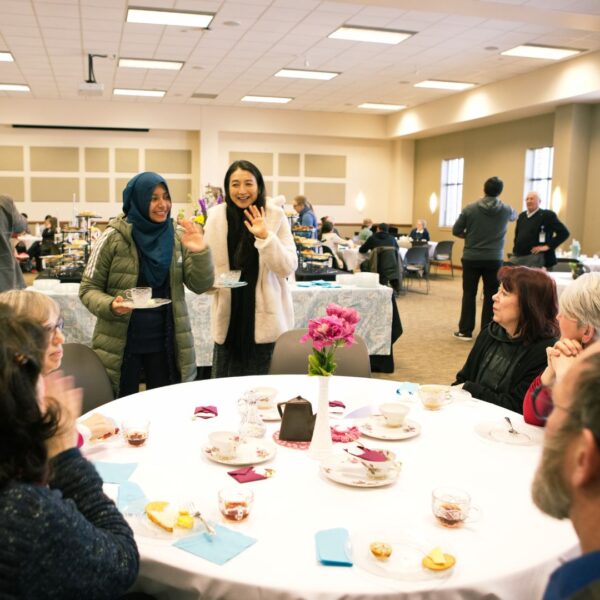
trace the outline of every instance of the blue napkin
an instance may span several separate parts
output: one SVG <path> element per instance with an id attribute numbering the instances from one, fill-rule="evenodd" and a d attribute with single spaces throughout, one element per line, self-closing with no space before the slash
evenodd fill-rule
<path id="1" fill-rule="evenodd" d="M 174 546 L 219 565 L 222 565 L 255 543 L 256 539 L 232 530 L 217 524 L 215 526 L 216 532 L 216 536 L 211 536 L 205 533 L 199 535 L 184 537 L 174 543 Z"/>
<path id="2" fill-rule="evenodd" d="M 344 528 L 335 528 L 326 530 L 319 531 L 315 534 L 315 538 L 317 550 L 317 558 L 322 564 L 330 566 L 351 566 L 354 564 L 348 554 L 348 530 Z"/>
<path id="3" fill-rule="evenodd" d="M 407 382 L 400 382 L 398 387 L 396 391 L 397 394 L 407 393 L 407 394 L 411 395 L 417 392 L 419 385 L 415 383 Z"/>
<path id="4" fill-rule="evenodd" d="M 343 287 L 339 284 L 332 282 L 321 280 L 314 280 L 316 281 L 300 282 L 296 283 L 297 287 L 312 287 L 333 288 L 339 288 Z"/>
<path id="5" fill-rule="evenodd" d="M 137 467 L 137 463 L 114 463 L 97 461 L 93 463 L 97 471 L 105 483 L 121 484 L 128 480 Z"/>
<path id="6" fill-rule="evenodd" d="M 121 512 L 126 512 L 128 514 L 140 515 L 144 513 L 144 509 L 147 502 L 146 496 L 138 484 L 128 481 L 124 481 L 118 488 L 117 506 Z"/>

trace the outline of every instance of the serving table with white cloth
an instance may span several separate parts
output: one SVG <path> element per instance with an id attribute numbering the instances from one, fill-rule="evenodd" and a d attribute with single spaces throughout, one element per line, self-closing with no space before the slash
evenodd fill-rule
<path id="1" fill-rule="evenodd" d="M 306 451 L 276 445 L 276 454 L 261 466 L 276 470 L 267 480 L 238 484 L 226 472 L 235 468 L 214 462 L 202 454 L 210 431 L 236 430 L 239 422 L 237 401 L 244 392 L 258 385 L 276 388 L 278 403 L 300 394 L 316 405 L 318 378 L 291 375 L 218 379 L 194 382 L 143 392 L 104 405 L 99 411 L 119 421 L 127 417 L 144 415 L 151 419 L 150 437 L 145 447 L 133 448 L 118 438 L 83 448 L 91 461 L 138 463 L 129 480 L 141 486 L 147 500 L 191 499 L 207 519 L 257 539 L 256 543 L 220 566 L 172 546 L 167 534 L 158 539 L 134 523 L 142 563 L 136 589 L 164 598 L 177 598 L 289 600 L 295 599 L 352 600 L 371 598 L 442 600 L 497 598 L 516 600 L 539 600 L 550 573 L 561 559 L 577 553 L 577 540 L 569 521 L 557 521 L 542 514 L 531 502 L 530 487 L 541 452 L 541 441 L 528 446 L 511 445 L 481 438 L 473 428 L 489 420 L 505 426 L 503 417 L 509 414 L 515 427 L 540 441 L 543 431 L 524 424 L 522 416 L 485 402 L 459 398 L 438 411 L 426 411 L 413 396 L 406 399 L 412 405 L 408 418 L 422 426 L 419 436 L 400 441 L 384 441 L 363 437 L 359 440 L 370 448 L 393 450 L 403 465 L 395 484 L 374 488 L 345 486 L 327 478 Z M 390 541 L 407 536 L 418 541 L 427 552 L 437 545 L 457 558 L 453 570 L 441 576 L 386 578 L 359 567 L 368 551 L 364 541 Z M 397 400 L 398 382 L 334 376 L 330 381 L 330 400 L 342 400 L 348 412 L 363 406 Z M 431 513 L 431 489 L 446 484 L 466 489 L 481 512 L 478 519 L 457 529 L 447 529 L 438 524 Z M 327 567 L 316 561 L 315 532 L 336 527 L 349 529 L 354 567 Z M 227 485 L 251 487 L 256 497 L 249 519 L 239 524 L 224 524 L 217 507 L 217 491 Z M 218 418 L 191 420 L 196 405 L 217 405 Z M 268 422 L 267 439 L 279 428 L 279 422 Z M 113 495 L 116 487 L 107 485 L 107 492 Z M 350 419 L 333 422 L 354 424 Z"/>
<path id="2" fill-rule="evenodd" d="M 392 323 L 392 289 L 385 286 L 366 288 L 344 286 L 337 288 L 299 287 L 291 285 L 295 319 L 294 328 L 307 327 L 309 319 L 325 315 L 325 309 L 328 304 L 335 303 L 345 307 L 352 307 L 358 311 L 361 318 L 356 331 L 365 341 L 370 355 L 390 355 L 391 347 L 390 339 Z M 67 342 L 77 342 L 90 345 L 96 319 L 79 300 L 77 284 L 58 284 L 51 289 L 34 289 L 52 296 L 60 305 L 65 324 L 64 333 Z M 190 317 L 195 346 L 197 366 L 208 366 L 212 365 L 213 343 L 211 332 L 211 310 L 212 298 L 211 294 L 198 295 L 186 290 L 186 300 Z"/>

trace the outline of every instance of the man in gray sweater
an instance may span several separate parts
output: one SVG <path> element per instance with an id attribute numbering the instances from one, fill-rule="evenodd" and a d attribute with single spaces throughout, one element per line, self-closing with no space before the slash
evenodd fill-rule
<path id="1" fill-rule="evenodd" d="M 475 325 L 476 299 L 479 278 L 483 279 L 484 297 L 481 319 L 481 331 L 492 319 L 492 297 L 498 288 L 497 273 L 503 261 L 504 253 L 504 245 L 508 222 L 516 220 L 516 213 L 513 208 L 501 202 L 498 197 L 503 189 L 503 182 L 497 177 L 490 177 L 484 184 L 484 197 L 464 207 L 453 227 L 453 235 L 465 239 L 462 261 L 463 269 L 463 294 L 459 330 L 453 334 L 457 339 L 472 340 L 472 333 Z"/>

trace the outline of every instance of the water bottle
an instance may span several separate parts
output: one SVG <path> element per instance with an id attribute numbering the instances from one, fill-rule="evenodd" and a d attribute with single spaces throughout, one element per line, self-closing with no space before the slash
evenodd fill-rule
<path id="1" fill-rule="evenodd" d="M 543 224 L 540 228 L 539 235 L 539 243 L 543 245 L 546 244 L 546 233 L 544 229 L 544 228 Z"/>
<path id="2" fill-rule="evenodd" d="M 573 239 L 570 249 L 571 249 L 571 257 L 576 259 L 579 257 L 581 250 L 580 242 L 575 239 Z"/>

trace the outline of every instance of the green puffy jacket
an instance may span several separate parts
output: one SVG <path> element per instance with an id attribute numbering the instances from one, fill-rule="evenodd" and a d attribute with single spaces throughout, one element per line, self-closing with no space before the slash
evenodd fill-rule
<path id="1" fill-rule="evenodd" d="M 132 237 L 132 226 L 121 215 L 110 222 L 102 236 L 95 244 L 81 282 L 79 296 L 86 308 L 98 318 L 92 338 L 92 345 L 108 372 L 116 396 L 118 396 L 122 363 L 131 312 L 121 316 L 112 312 L 111 304 L 117 295 L 124 296 L 126 290 L 137 286 L 139 271 L 138 253 Z M 196 367 L 194 346 L 187 306 L 185 300 L 184 284 L 192 291 L 199 294 L 213 286 L 214 272 L 210 248 L 198 253 L 191 253 L 181 244 L 181 232 L 176 228 L 172 261 L 169 273 L 175 330 L 175 356 L 182 381 L 192 381 L 196 375 Z"/>

